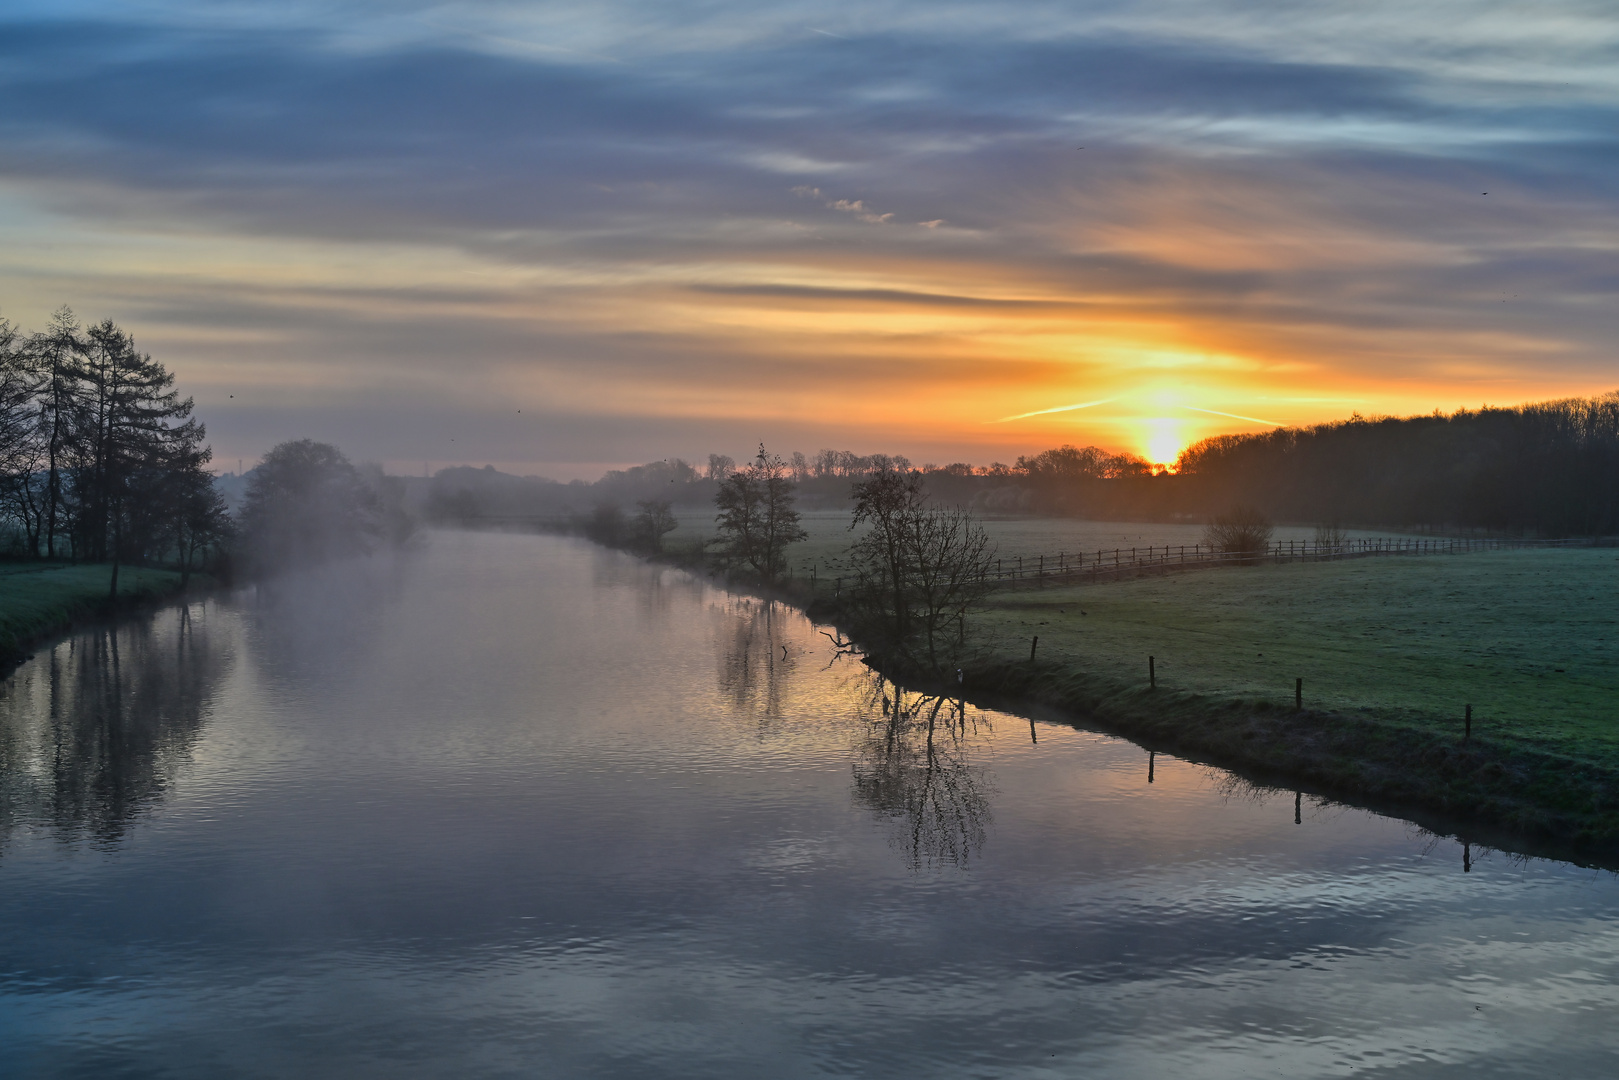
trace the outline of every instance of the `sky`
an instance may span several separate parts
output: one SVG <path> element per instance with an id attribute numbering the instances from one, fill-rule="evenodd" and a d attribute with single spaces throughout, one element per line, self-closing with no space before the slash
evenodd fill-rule
<path id="1" fill-rule="evenodd" d="M 0 7 L 0 316 L 34 330 L 58 307 L 119 322 L 193 394 L 223 469 L 306 435 L 407 474 L 464 462 L 569 479 L 648 459 L 832 448 L 982 464 L 1073 442 L 1168 461 L 1198 437 L 1362 415 L 1423 413 L 1619 390 L 1619 10 L 1610 2 L 1363 2 L 777 3 L 689 0 L 505 3 L 6 0 Z"/>

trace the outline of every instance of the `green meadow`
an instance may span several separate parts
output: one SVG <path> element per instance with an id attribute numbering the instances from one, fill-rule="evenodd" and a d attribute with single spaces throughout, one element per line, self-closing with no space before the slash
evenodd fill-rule
<path id="1" fill-rule="evenodd" d="M 109 598 L 110 564 L 23 563 L 0 564 L 0 658 L 11 659 L 41 638 L 65 630 L 76 621 L 107 612 L 114 606 Z M 119 571 L 119 605 L 159 598 L 177 591 L 180 585 L 179 572 L 124 566 Z"/>
<path id="2" fill-rule="evenodd" d="M 1009 567 L 1020 557 L 1032 563 L 1040 557 L 1123 549 L 1185 545 L 1188 549 L 1201 541 L 1205 526 L 1199 523 L 1143 523 L 1092 521 L 1077 518 L 1009 517 L 980 520 L 1004 563 Z M 846 563 L 847 549 L 858 534 L 850 530 L 849 510 L 803 510 L 800 521 L 808 537 L 790 548 L 789 561 L 794 578 L 808 578 L 813 567 L 818 581 L 837 575 Z M 708 508 L 681 508 L 676 515 L 680 526 L 664 539 L 665 550 L 681 557 L 694 558 L 701 543 L 715 534 L 714 513 Z M 1273 537 L 1282 542 L 1314 539 L 1314 526 L 1278 526 Z M 1373 531 L 1351 530 L 1346 534 L 1351 538 L 1402 535 L 1388 530 Z"/>
<path id="3" fill-rule="evenodd" d="M 1619 549 L 1590 548 L 1355 559 L 1338 562 L 1222 569 L 1088 585 L 996 592 L 973 624 L 973 649 L 997 664 L 1027 661 L 1032 637 L 1039 635 L 1039 666 L 1075 669 L 1121 686 L 1145 688 L 1153 655 L 1160 693 L 1183 691 L 1291 708 L 1299 677 L 1307 709 L 1357 713 L 1392 723 L 1460 735 L 1465 705 L 1474 705 L 1474 735 L 1615 766 L 1619 759 Z"/>

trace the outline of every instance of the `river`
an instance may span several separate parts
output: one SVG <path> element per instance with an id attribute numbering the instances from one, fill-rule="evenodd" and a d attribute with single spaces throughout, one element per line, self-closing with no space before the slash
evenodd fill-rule
<path id="1" fill-rule="evenodd" d="M 798 613 L 565 538 L 437 532 L 399 561 L 328 569 L 61 641 L 12 673 L 0 698 L 0 1068 L 5 1077 L 1128 1077 L 1613 1075 L 1619 1058 L 1619 882 L 1609 873 L 1468 849 L 1387 816 L 1253 789 L 1225 773 L 1157 755 L 1107 735 L 894 691 Z"/>

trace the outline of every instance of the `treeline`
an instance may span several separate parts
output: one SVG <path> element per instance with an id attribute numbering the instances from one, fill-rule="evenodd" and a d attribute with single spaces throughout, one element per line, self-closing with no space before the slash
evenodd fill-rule
<path id="1" fill-rule="evenodd" d="M 1145 459 L 1088 448 L 1065 447 L 1018 459 L 1015 465 L 913 464 L 905 455 L 823 450 L 810 457 L 799 451 L 780 458 L 782 475 L 792 483 L 802 506 L 812 509 L 843 509 L 848 505 L 852 483 L 887 473 L 918 473 L 925 477 L 933 499 L 940 504 L 969 506 L 986 514 L 1059 514 L 1099 517 L 1146 513 L 1151 517 L 1173 514 L 1166 477 L 1155 477 Z M 492 466 L 446 468 L 427 480 L 411 480 L 412 504 L 429 520 L 442 523 L 569 522 L 586 532 L 645 534 L 645 526 L 632 523 L 648 501 L 690 508 L 711 504 L 724 482 L 740 470 L 731 456 L 711 453 L 702 468 L 678 458 L 607 472 L 599 481 L 562 483 L 539 477 L 518 477 L 496 471 Z"/>
<path id="2" fill-rule="evenodd" d="M 1619 392 L 1608 395 L 1406 418 L 1363 418 L 1252 435 L 1224 435 L 1200 442 L 1182 454 L 1179 464 L 1187 508 L 1199 512 L 1239 503 L 1257 507 L 1278 519 L 1506 531 L 1553 537 L 1619 534 Z"/>
<path id="3" fill-rule="evenodd" d="M 228 515 L 206 466 L 211 457 L 203 425 L 192 416 L 193 399 L 180 397 L 166 368 L 136 348 L 133 338 L 109 320 L 85 327 L 64 307 L 43 331 L 28 334 L 0 319 L 0 552 L 20 558 L 111 562 L 111 588 L 115 594 L 120 563 L 170 563 L 187 574 L 221 545 L 231 529 Z"/>
<path id="4" fill-rule="evenodd" d="M 413 501 L 426 519 L 444 523 L 473 523 L 504 519 L 572 519 L 582 524 L 605 508 L 616 507 L 625 518 L 635 515 L 637 503 L 666 502 L 674 506 L 709 505 L 726 479 L 741 470 L 730 455 L 710 454 L 702 467 L 676 457 L 606 473 L 599 481 L 562 483 L 541 477 L 508 475 L 488 466 L 480 468 L 461 466 L 443 469 L 426 482 L 411 481 L 426 488 Z M 880 454 L 861 455 L 848 451 L 823 450 L 811 458 L 798 451 L 782 461 L 783 474 L 793 482 L 807 506 L 842 506 L 847 500 L 850 481 L 886 470 L 910 471 L 912 464 L 905 456 Z M 962 465 L 950 467 L 972 473 L 972 466 Z"/>
<path id="5" fill-rule="evenodd" d="M 807 509 L 840 509 L 848 506 L 852 484 L 888 472 L 921 474 L 935 504 L 966 507 L 981 515 L 1050 515 L 1106 520 L 1205 522 L 1242 505 L 1284 522 L 1510 532 L 1552 537 L 1619 533 L 1619 393 L 1606 396 L 1406 418 L 1352 418 L 1334 423 L 1207 439 L 1183 451 L 1174 471 L 1156 470 L 1142 457 L 1067 445 L 1018 458 L 1014 464 L 914 464 L 903 456 L 828 450 L 782 457 L 781 468 Z M 731 457 L 713 453 L 702 467 L 677 458 L 610 472 L 594 484 L 513 477 L 488 469 L 451 468 L 424 482 L 423 516 L 441 522 L 477 523 L 500 519 L 542 519 L 639 539 L 634 544 L 655 547 L 646 502 L 691 508 L 711 504 L 725 479 L 739 470 Z"/>

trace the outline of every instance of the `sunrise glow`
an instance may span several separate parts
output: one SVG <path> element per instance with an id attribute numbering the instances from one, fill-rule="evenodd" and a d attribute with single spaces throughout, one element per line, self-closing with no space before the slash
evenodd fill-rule
<path id="1" fill-rule="evenodd" d="M 1223 35 L 1144 20 L 1120 43 L 1118 25 L 1070 11 L 1034 46 L 1024 18 L 983 9 L 968 32 L 939 28 L 927 51 L 894 50 L 912 24 L 869 12 L 858 28 L 821 34 L 762 8 L 741 22 L 693 14 L 672 37 L 628 33 L 610 14 L 576 12 L 566 49 L 517 15 L 486 9 L 466 35 L 371 13 L 347 22 L 340 4 L 327 22 L 270 37 L 224 26 L 208 48 L 158 15 L 128 24 L 129 56 L 50 60 L 77 38 L 42 29 L 3 80 L 11 91 L 0 212 L 0 314 L 34 327 L 65 302 L 88 318 L 114 317 L 171 364 L 198 399 L 222 459 L 256 456 L 282 431 L 343 432 L 356 455 L 415 470 L 428 458 L 580 477 L 610 462 L 743 451 L 765 439 L 787 450 L 833 446 L 986 463 L 1072 442 L 1172 463 L 1185 445 L 1221 432 L 1597 393 L 1610 388 L 1615 306 L 1589 252 L 1619 245 L 1611 208 L 1512 177 L 1525 155 L 1495 135 L 1524 100 L 1547 115 L 1539 157 L 1595 137 L 1578 111 L 1607 92 L 1560 64 L 1551 83 L 1534 50 L 1497 54 L 1485 100 L 1436 112 L 1427 93 L 1470 102 L 1472 73 L 1435 60 L 1425 16 L 1394 36 L 1321 29 L 1296 13 L 1235 51 Z M 167 105 L 135 128 L 107 121 L 133 79 Z M 1101 56 L 1154 71 L 1153 92 L 1089 74 Z M 1049 63 L 1079 82 L 1051 95 L 1028 82 Z M 81 72 L 74 95 L 60 96 L 43 73 Z M 1345 87 L 1404 73 L 1378 96 Z M 1486 53 L 1507 46 L 1445 23 Z M 958 74 L 982 62 L 983 81 L 967 89 Z M 1332 65 L 1300 60 L 1330 42 Z"/>

